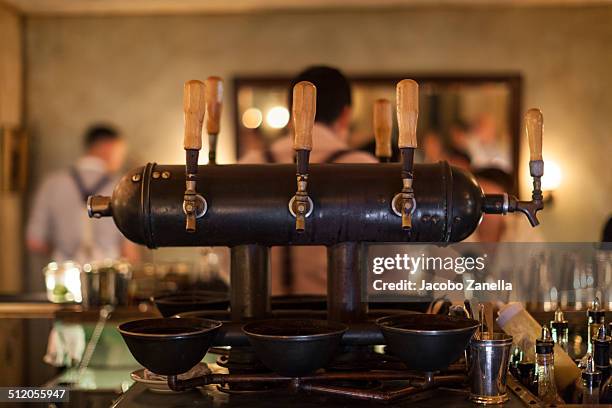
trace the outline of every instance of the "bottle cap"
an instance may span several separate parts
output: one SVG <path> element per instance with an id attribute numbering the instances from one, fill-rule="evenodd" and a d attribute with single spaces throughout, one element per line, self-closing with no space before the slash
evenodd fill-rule
<path id="1" fill-rule="evenodd" d="M 547 326 L 542 326 L 542 333 L 540 338 L 536 339 L 536 354 L 549 354 L 553 353 L 554 343 L 551 337 L 550 331 Z"/>
<path id="2" fill-rule="evenodd" d="M 568 321 L 564 318 L 564 314 L 562 310 L 558 307 L 554 315 L 554 319 L 550 323 L 551 328 L 557 330 L 557 331 L 562 330 L 566 330 L 569 326 Z"/>
<path id="3" fill-rule="evenodd" d="M 592 339 L 593 343 L 593 354 L 594 362 L 597 367 L 606 368 L 610 367 L 610 346 L 612 342 L 611 337 L 606 334 L 606 329 L 605 324 L 601 324 L 598 329 L 596 336 Z"/>
<path id="4" fill-rule="evenodd" d="M 601 371 L 597 370 L 594 363 L 593 357 L 589 353 L 587 356 L 587 361 L 586 366 L 582 373 L 582 377 L 583 381 L 591 387 L 597 387 L 601 384 L 602 375 Z"/>
<path id="5" fill-rule="evenodd" d="M 600 301 L 598 297 L 595 297 L 589 309 L 587 309 L 587 316 L 590 323 L 603 323 L 605 318 L 605 311 L 600 306 Z"/>

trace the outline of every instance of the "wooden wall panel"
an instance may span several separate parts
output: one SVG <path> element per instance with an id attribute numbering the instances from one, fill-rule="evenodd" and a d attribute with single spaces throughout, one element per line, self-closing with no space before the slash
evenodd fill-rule
<path id="1" fill-rule="evenodd" d="M 11 128 L 19 128 L 22 122 L 23 92 L 23 73 L 22 26 L 21 17 L 17 15 L 14 11 L 5 7 L 0 4 L 0 127 Z"/>
<path id="2" fill-rule="evenodd" d="M 24 272 L 22 260 L 23 240 L 22 230 L 23 210 L 22 211 L 23 201 L 20 194 L 15 192 L 2 192 L 0 195 L 0 294 L 19 293 L 22 289 Z"/>
<path id="3" fill-rule="evenodd" d="M 24 365 L 26 354 L 24 332 L 24 324 L 22 320 L 16 319 L 2 319 L 0 322 L 0 386 L 24 386 Z"/>

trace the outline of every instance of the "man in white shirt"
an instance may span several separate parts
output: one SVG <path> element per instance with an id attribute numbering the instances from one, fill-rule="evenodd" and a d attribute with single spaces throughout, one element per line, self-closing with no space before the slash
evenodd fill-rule
<path id="1" fill-rule="evenodd" d="M 291 87 L 301 81 L 309 81 L 317 87 L 317 102 L 315 122 L 313 130 L 313 146 L 310 156 L 310 163 L 373 163 L 377 161 L 373 156 L 365 152 L 354 150 L 349 147 L 348 142 L 352 110 L 351 105 L 351 89 L 349 81 L 339 70 L 330 67 L 319 66 L 306 69 L 292 81 Z M 326 249 L 322 247 L 273 247 L 271 256 L 272 295 L 295 294 L 326 294 Z M 279 139 L 263 151 L 250 151 L 240 159 L 239 163 L 294 163 L 293 133 L 289 134 Z"/>
<path id="2" fill-rule="evenodd" d="M 116 181 L 114 175 L 121 167 L 124 161 L 126 150 L 125 142 L 117 130 L 109 126 L 97 125 L 89 128 L 85 134 L 85 154 L 70 167 L 52 174 L 44 179 L 35 196 L 26 232 L 26 243 L 30 251 L 50 257 L 51 260 L 60 262 L 68 260 L 84 263 L 108 258 L 115 259 L 123 256 L 132 261 L 137 260 L 138 254 L 136 247 L 126 241 L 116 227 L 111 218 L 92 220 L 87 217 L 86 208 L 87 197 L 94 194 L 111 195 Z"/>

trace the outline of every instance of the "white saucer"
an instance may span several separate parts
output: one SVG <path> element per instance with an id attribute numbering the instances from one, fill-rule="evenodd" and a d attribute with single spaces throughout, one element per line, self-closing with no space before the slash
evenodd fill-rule
<path id="1" fill-rule="evenodd" d="M 166 379 L 155 379 L 145 378 L 145 369 L 141 368 L 132 372 L 130 376 L 135 382 L 143 384 L 146 388 L 152 392 L 157 393 L 175 393 L 176 391 L 171 390 L 168 386 Z M 211 372 L 206 363 L 199 363 L 197 367 L 198 375 L 203 375 Z M 195 370 L 195 366 L 190 372 L 180 375 L 178 379 L 182 379 L 191 378 L 187 375 Z M 165 376 L 161 376 L 159 377 L 165 378 Z"/>

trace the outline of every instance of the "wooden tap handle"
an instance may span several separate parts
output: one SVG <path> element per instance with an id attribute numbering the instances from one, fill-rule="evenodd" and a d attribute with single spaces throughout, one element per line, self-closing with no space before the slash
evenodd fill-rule
<path id="1" fill-rule="evenodd" d="M 416 133 L 419 107 L 418 98 L 418 84 L 414 80 L 404 79 L 397 84 L 396 94 L 397 116 L 399 132 L 398 145 L 399 149 L 406 148 L 417 148 L 417 138 Z"/>
<path id="2" fill-rule="evenodd" d="M 190 80 L 185 83 L 184 88 L 183 109 L 184 107 L 184 148 L 187 150 L 200 150 L 202 146 L 202 129 L 206 106 L 205 101 L 205 84 L 197 80 Z"/>
<path id="3" fill-rule="evenodd" d="M 543 115 L 539 109 L 532 108 L 527 111 L 524 118 L 525 126 L 525 132 L 528 138 L 530 151 L 530 161 L 542 160 L 542 149 L 543 127 Z"/>
<path id="4" fill-rule="evenodd" d="M 384 99 L 379 99 L 375 101 L 373 111 L 373 121 L 375 140 L 376 141 L 375 154 L 378 157 L 392 157 L 391 141 L 392 121 L 392 113 L 390 100 Z"/>
<path id="5" fill-rule="evenodd" d="M 223 83 L 221 78 L 213 76 L 207 78 L 205 85 L 207 121 L 206 119 L 207 134 L 218 135 L 220 130 L 220 124 L 223 96 Z"/>
<path id="6" fill-rule="evenodd" d="M 316 112 L 316 87 L 311 83 L 307 81 L 301 81 L 294 86 L 293 91 L 293 103 L 292 112 L 295 135 L 294 146 L 294 150 L 312 150 L 312 133 Z"/>

